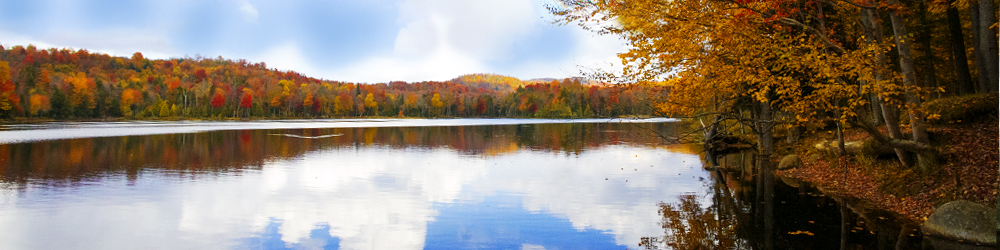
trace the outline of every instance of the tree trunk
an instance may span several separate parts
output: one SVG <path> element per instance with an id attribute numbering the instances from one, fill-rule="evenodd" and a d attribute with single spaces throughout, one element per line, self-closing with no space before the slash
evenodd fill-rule
<path id="1" fill-rule="evenodd" d="M 969 0 L 969 6 L 971 29 L 973 38 L 974 56 L 977 74 L 977 80 L 979 92 L 989 92 L 989 79 L 986 59 L 981 52 L 985 50 L 984 49 L 981 43 L 981 36 L 984 34 L 980 28 L 980 7 L 977 0 Z"/>
<path id="2" fill-rule="evenodd" d="M 880 96 L 875 103 L 881 107 L 882 116 L 891 139 L 902 139 L 903 137 L 899 125 L 898 111 L 896 107 L 887 103 Z M 874 10 L 864 9 L 862 15 L 862 20 L 865 27 L 866 39 L 869 44 L 879 44 L 883 40 L 881 26 L 880 24 L 876 23 L 876 15 Z M 909 168 L 914 166 L 907 152 L 902 149 L 896 148 L 894 150 L 900 162 L 904 167 Z M 878 65 L 886 65 L 885 53 L 877 53 L 876 57 Z M 883 73 L 876 71 L 875 76 L 876 81 L 880 82 L 886 79 Z"/>
<path id="3" fill-rule="evenodd" d="M 907 40 L 906 22 L 900 15 L 895 12 L 890 12 L 890 18 L 897 47 L 897 51 L 899 56 L 901 72 L 904 77 L 904 84 L 907 88 L 916 86 L 915 68 L 910 46 L 911 41 Z M 921 102 L 920 98 L 914 91 L 907 89 L 905 94 L 907 106 L 909 107 L 909 114 L 913 140 L 919 143 L 926 144 L 930 144 L 924 123 L 923 113 L 920 106 Z M 934 167 L 935 163 L 935 159 L 929 159 L 923 153 L 918 156 L 918 165 L 922 172 L 926 173 Z M 889 0 L 890 5 L 900 5 L 899 0 Z"/>
<path id="4" fill-rule="evenodd" d="M 760 176 L 763 182 L 764 194 L 764 205 L 763 217 L 764 223 L 764 249 L 774 249 L 774 234 L 775 236 L 774 227 L 775 222 L 774 215 L 774 170 L 773 165 L 768 158 L 762 158 L 760 163 L 762 167 L 761 176 Z"/>
<path id="5" fill-rule="evenodd" d="M 773 126 L 771 106 L 770 106 L 769 102 L 758 102 L 760 109 L 760 117 L 758 122 L 760 137 L 759 146 L 760 144 L 760 154 L 766 159 L 772 155 L 773 151 Z"/>
<path id="6" fill-rule="evenodd" d="M 872 111 L 872 124 L 879 125 L 885 123 L 885 119 L 882 115 L 882 107 L 881 102 L 878 98 L 878 94 L 872 93 L 868 95 L 868 97 Z"/>
<path id="7" fill-rule="evenodd" d="M 840 250 L 847 250 L 848 244 L 848 232 L 851 228 L 850 223 L 850 218 L 851 214 L 845 202 L 847 201 L 839 201 L 839 207 L 841 218 L 841 227 Z"/>
<path id="8" fill-rule="evenodd" d="M 954 69 L 958 79 L 959 94 L 971 94 L 975 92 L 975 86 L 974 86 L 969 72 L 968 59 L 966 55 L 966 51 L 958 9 L 952 6 L 947 9 L 947 19 L 950 36 L 950 41 L 952 49 Z"/>
<path id="9" fill-rule="evenodd" d="M 988 92 L 996 92 L 998 89 L 998 74 L 1000 74 L 998 66 L 998 39 L 996 34 L 991 27 L 996 20 L 996 12 L 994 8 L 993 0 L 981 0 L 979 3 L 979 16 L 980 44 L 983 50 L 979 53 L 985 60 L 985 71 L 987 72 L 988 80 L 985 90 Z"/>
<path id="10" fill-rule="evenodd" d="M 923 83 L 923 87 L 936 89 L 939 86 L 936 78 L 935 67 L 934 63 L 936 62 L 931 42 L 932 38 L 933 23 L 928 20 L 927 15 L 927 3 L 922 1 L 919 5 L 918 16 L 921 26 L 919 34 L 921 45 L 924 49 L 923 53 L 924 61 L 922 72 Z M 935 92 L 939 98 L 940 92 Z"/>
<path id="11" fill-rule="evenodd" d="M 838 156 L 842 157 L 847 155 L 843 133 L 843 127 L 841 122 L 837 120 L 837 138 Z"/>

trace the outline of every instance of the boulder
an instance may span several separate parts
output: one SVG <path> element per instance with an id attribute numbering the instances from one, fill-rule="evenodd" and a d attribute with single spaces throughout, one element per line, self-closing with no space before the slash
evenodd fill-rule
<path id="1" fill-rule="evenodd" d="M 937 208 L 921 227 L 924 233 L 939 238 L 957 241 L 968 244 L 990 246 L 997 246 L 995 225 L 991 225 L 994 220 L 994 211 L 985 206 L 966 200 L 955 200 L 947 203 Z"/>
<path id="2" fill-rule="evenodd" d="M 800 180 L 785 176 L 780 175 L 776 175 L 780 181 L 789 186 L 794 188 L 798 188 L 803 184 Z"/>
<path id="3" fill-rule="evenodd" d="M 895 154 L 895 152 L 893 148 L 886 146 L 873 139 L 863 139 L 865 140 L 851 141 L 845 141 L 845 150 L 850 155 L 859 155 L 882 156 L 891 156 Z M 824 140 L 814 145 L 814 148 L 831 155 L 836 155 L 838 151 L 837 140 Z"/>
<path id="4" fill-rule="evenodd" d="M 783 159 L 779 162 L 778 169 L 781 170 L 796 168 L 801 167 L 803 164 L 801 160 L 797 155 L 793 154 L 792 155 L 788 155 L 782 158 Z"/>

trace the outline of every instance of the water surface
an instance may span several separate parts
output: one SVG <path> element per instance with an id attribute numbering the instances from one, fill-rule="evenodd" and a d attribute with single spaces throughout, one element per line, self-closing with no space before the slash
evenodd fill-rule
<path id="1" fill-rule="evenodd" d="M 261 122 L 63 123 L 10 126 L 0 136 L 18 135 L 0 147 L 0 249 L 595 249 L 680 248 L 710 244 L 736 249 L 792 248 L 837 249 L 841 241 L 863 248 L 894 244 L 899 229 L 876 230 L 864 222 L 871 220 L 804 186 L 791 186 L 779 180 L 755 178 L 750 154 L 723 156 L 722 164 L 738 166 L 729 171 L 704 171 L 698 146 L 666 144 L 658 135 L 671 135 L 688 127 L 666 120 L 556 120 L 468 119 L 464 120 L 345 120 Z M 761 187 L 770 187 L 770 198 L 761 198 Z"/>

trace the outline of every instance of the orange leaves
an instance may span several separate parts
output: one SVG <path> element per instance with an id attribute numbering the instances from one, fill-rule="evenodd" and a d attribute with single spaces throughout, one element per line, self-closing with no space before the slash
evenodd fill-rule
<path id="1" fill-rule="evenodd" d="M 88 77 L 82 72 L 78 72 L 74 75 L 64 78 L 64 81 L 68 83 L 72 86 L 72 91 L 70 97 L 70 104 L 75 107 L 88 108 L 92 109 L 96 104 L 94 101 L 94 93 L 96 86 L 94 80 Z"/>
<path id="2" fill-rule="evenodd" d="M 341 92 L 338 96 L 334 101 L 334 105 L 335 111 L 338 115 L 345 115 L 351 112 L 353 105 L 354 107 L 354 102 L 350 95 L 345 92 Z M 413 101 L 417 100 L 413 97 Z"/>
<path id="3" fill-rule="evenodd" d="M 181 84 L 180 80 L 176 78 L 173 78 L 167 85 L 167 89 L 168 93 L 173 93 Z"/>
<path id="4" fill-rule="evenodd" d="M 225 97 L 223 94 L 224 91 L 221 89 L 217 89 L 211 100 L 211 106 L 215 108 L 221 108 L 225 103 Z"/>
<path id="5" fill-rule="evenodd" d="M 46 111 L 50 109 L 50 101 L 47 95 L 39 94 L 34 94 L 29 97 L 29 113 L 32 115 L 36 115 L 42 111 Z"/>
<path id="6" fill-rule="evenodd" d="M 135 89 L 130 88 L 122 91 L 121 96 L 121 105 L 126 106 L 136 104 L 140 102 L 142 102 L 142 93 Z"/>
<path id="7" fill-rule="evenodd" d="M 314 98 L 312 93 L 307 93 L 305 97 L 303 99 L 303 104 L 302 102 L 303 107 L 311 107 L 313 103 L 313 98 Z"/>
<path id="8" fill-rule="evenodd" d="M 20 102 L 20 98 L 14 91 L 16 87 L 10 79 L 10 67 L 6 61 L 0 61 L 0 116 L 7 115 L 11 115 L 10 111 L 18 108 L 18 103 Z"/>

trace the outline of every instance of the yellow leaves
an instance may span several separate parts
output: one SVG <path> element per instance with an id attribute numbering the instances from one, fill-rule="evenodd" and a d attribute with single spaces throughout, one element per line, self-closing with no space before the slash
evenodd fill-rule
<path id="1" fill-rule="evenodd" d="M 8 62 L 4 61 L 0 61 L 0 83 L 10 80 L 10 75 L 11 71 Z"/>
<path id="2" fill-rule="evenodd" d="M 440 94 L 436 93 L 432 96 L 430 103 L 431 102 L 432 107 L 436 108 L 440 108 L 444 105 L 442 101 L 441 100 Z"/>
<path id="3" fill-rule="evenodd" d="M 793 235 L 803 235 L 814 236 L 814 233 L 808 231 L 804 231 L 798 230 L 794 232 L 789 232 L 786 234 Z"/>
<path id="4" fill-rule="evenodd" d="M 374 95 L 372 93 L 368 93 L 364 99 L 364 104 L 366 108 L 377 108 L 377 103 L 374 99 Z"/>

